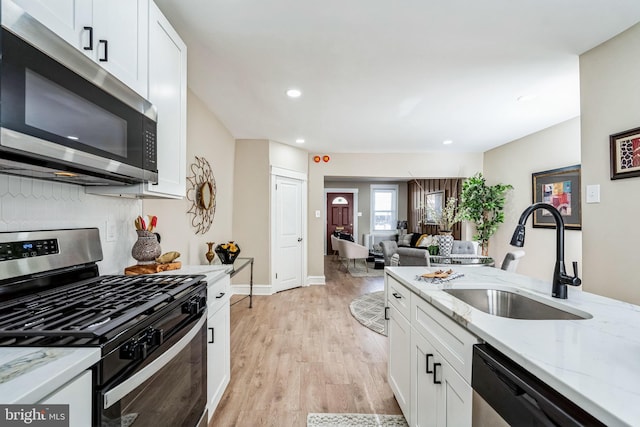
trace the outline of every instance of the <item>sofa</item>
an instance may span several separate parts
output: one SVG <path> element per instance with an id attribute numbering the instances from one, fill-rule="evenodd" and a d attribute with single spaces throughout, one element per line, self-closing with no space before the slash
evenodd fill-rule
<path id="1" fill-rule="evenodd" d="M 399 263 L 403 266 L 424 266 L 428 265 L 429 254 L 428 247 L 433 245 L 437 245 L 437 236 L 429 236 L 432 238 L 425 242 L 426 236 L 416 240 L 413 235 L 407 238 L 402 238 L 405 236 L 399 236 L 399 242 L 389 240 L 380 242 L 381 247 L 385 263 L 385 267 L 391 265 L 391 257 L 395 254 L 399 255 Z M 477 254 L 478 246 L 478 242 L 455 240 L 453 243 L 452 254 Z M 410 246 L 411 241 L 416 242 L 416 246 Z"/>

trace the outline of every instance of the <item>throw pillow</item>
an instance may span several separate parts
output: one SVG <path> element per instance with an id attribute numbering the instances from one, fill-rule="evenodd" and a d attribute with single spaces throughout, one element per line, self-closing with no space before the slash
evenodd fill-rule
<path id="1" fill-rule="evenodd" d="M 420 247 L 428 247 L 433 245 L 437 245 L 437 242 L 435 236 L 424 234 L 422 236 L 418 242 L 417 246 Z"/>
<path id="2" fill-rule="evenodd" d="M 398 246 L 409 246 L 412 236 L 416 233 L 408 233 L 410 234 L 399 235 L 398 238 Z"/>
<path id="3" fill-rule="evenodd" d="M 418 246 L 417 245 L 418 240 L 420 239 L 421 235 L 420 233 L 413 233 L 410 241 L 409 246 L 414 247 Z"/>

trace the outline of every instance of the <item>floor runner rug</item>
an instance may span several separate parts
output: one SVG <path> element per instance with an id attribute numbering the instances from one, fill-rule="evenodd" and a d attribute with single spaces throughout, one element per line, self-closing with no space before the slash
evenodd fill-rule
<path id="1" fill-rule="evenodd" d="M 309 413 L 307 417 L 307 427 L 408 427 L 407 423 L 402 415 L 361 414 L 349 413 L 340 414 L 338 413 Z"/>

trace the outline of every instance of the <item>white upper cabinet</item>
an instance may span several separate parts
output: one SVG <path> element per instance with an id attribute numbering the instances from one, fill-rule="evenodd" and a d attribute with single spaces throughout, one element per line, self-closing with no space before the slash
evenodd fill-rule
<path id="1" fill-rule="evenodd" d="M 148 191 L 178 197 L 184 197 L 186 193 L 186 149 L 187 51 L 186 46 L 167 20 L 154 3 L 150 4 L 149 35 L 149 99 L 158 109 L 158 153 L 157 157 L 158 171 L 158 185 L 149 185 Z"/>
<path id="2" fill-rule="evenodd" d="M 143 97 L 148 98 L 148 46 L 149 0 L 13 0 L 17 5 L 69 43 L 101 65 L 105 69 Z"/>
<path id="3" fill-rule="evenodd" d="M 94 49 L 91 57 L 98 62 L 107 70 L 141 95 L 147 99 L 148 56 L 149 0 L 93 0 L 93 7 Z"/>
<path id="4" fill-rule="evenodd" d="M 70 44 L 79 48 L 89 47 L 84 40 L 88 40 L 89 34 L 83 27 L 91 25 L 93 18 L 93 11 L 92 0 L 12 0 L 20 7 Z"/>
<path id="5" fill-rule="evenodd" d="M 149 1 L 148 25 L 148 50 L 147 65 L 148 99 L 157 109 L 158 116 L 157 127 L 157 149 L 158 183 L 123 186 L 86 187 L 85 192 L 97 194 L 132 196 L 147 198 L 184 198 L 186 194 L 187 98 L 187 48 L 183 41 L 154 3 Z"/>

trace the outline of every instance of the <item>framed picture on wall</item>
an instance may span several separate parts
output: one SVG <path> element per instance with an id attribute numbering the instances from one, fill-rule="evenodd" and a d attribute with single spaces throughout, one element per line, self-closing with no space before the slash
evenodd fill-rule
<path id="1" fill-rule="evenodd" d="M 426 210 L 425 213 L 425 224 L 432 225 L 438 225 L 438 220 L 442 214 L 442 210 L 444 199 L 444 191 L 437 191 L 435 192 L 427 193 L 425 199 Z"/>
<path id="2" fill-rule="evenodd" d="M 640 128 L 636 128 L 611 135 L 610 136 L 610 180 L 634 177 L 640 176 Z"/>
<path id="3" fill-rule="evenodd" d="M 534 173 L 532 175 L 532 185 L 533 203 L 543 202 L 551 205 L 558 209 L 563 218 L 566 229 L 581 230 L 581 165 L 576 165 L 557 169 Z M 555 228 L 555 222 L 551 214 L 545 210 L 539 209 L 534 212 L 533 223 L 533 227 L 538 228 Z"/>

